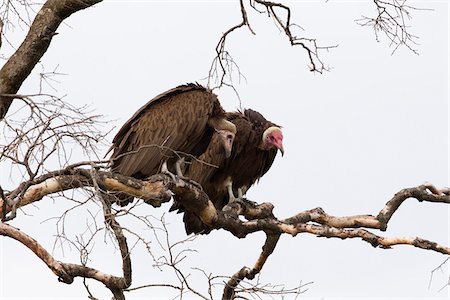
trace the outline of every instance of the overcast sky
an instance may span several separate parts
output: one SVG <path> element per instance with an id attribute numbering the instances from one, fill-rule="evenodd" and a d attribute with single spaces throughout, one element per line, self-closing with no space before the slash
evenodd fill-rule
<path id="1" fill-rule="evenodd" d="M 229 37 L 227 47 L 246 79 L 234 81 L 244 107 L 257 110 L 274 122 L 283 126 L 285 157 L 277 157 L 269 173 L 246 194 L 253 201 L 274 203 L 276 217 L 285 218 L 304 210 L 321 207 L 331 215 L 376 214 L 397 191 L 429 181 L 440 187 L 449 186 L 449 1 L 422 1 L 415 4 L 434 10 L 413 12 L 410 31 L 418 36 L 417 55 L 403 47 L 394 54 L 386 41 L 377 42 L 372 31 L 354 23 L 362 15 L 375 14 L 372 1 L 291 1 L 292 19 L 304 28 L 304 36 L 316 38 L 321 45 L 339 45 L 322 56 L 331 71 L 321 75 L 309 72 L 306 53 L 300 48 L 293 48 L 267 15 L 249 12 L 249 20 L 256 35 L 243 28 Z M 76 13 L 62 25 L 41 62 L 47 72 L 54 69 L 63 74 L 53 84 L 57 91 L 47 90 L 66 97 L 73 105 L 89 104 L 110 120 L 104 130 L 113 128 L 109 141 L 125 121 L 147 101 L 163 91 L 187 82 L 205 82 L 216 44 L 222 32 L 240 21 L 239 1 L 105 1 L 92 8 Z M 262 271 L 260 281 L 293 287 L 301 283 L 313 282 L 302 296 L 306 299 L 347 299 L 352 297 L 378 299 L 449 299 L 449 287 L 438 292 L 447 282 L 450 274 L 448 262 L 434 277 L 429 289 L 430 271 L 446 260 L 443 255 L 406 246 L 397 246 L 390 250 L 376 249 L 362 241 L 319 238 L 304 234 L 293 238 L 284 234 Z M 17 242 L 2 237 L 0 241 L 0 299 L 56 298 L 87 299 L 80 279 L 70 286 L 60 283 L 47 267 Z M 194 266 L 216 275 L 231 275 L 245 265 L 253 266 L 265 239 L 261 232 L 239 240 L 227 232 L 214 232 L 186 244 L 192 249 L 183 265 L 191 280 L 206 294 L 204 274 L 188 268 Z M 419 203 L 412 199 L 402 206 L 391 221 L 387 232 L 374 232 L 386 236 L 418 236 L 450 246 L 449 207 L 442 204 Z M 28 216 L 22 214 L 11 223 L 36 238 L 60 260 L 79 262 L 75 248 L 54 246 L 55 221 L 42 222 L 52 216 L 58 216 L 69 206 L 45 200 L 25 210 Z M 155 270 L 151 257 L 139 247 L 133 250 L 134 286 L 171 279 L 168 271 Z M 91 255 L 91 266 L 120 275 L 119 255 L 107 237 L 105 246 L 101 235 Z M 85 230 L 90 215 L 83 209 L 68 215 L 66 222 L 68 235 Z M 172 242 L 185 237 L 180 214 L 165 214 Z M 163 299 L 177 292 L 165 289 L 143 289 L 127 297 Z M 226 110 L 236 110 L 240 103 L 232 90 L 224 88 L 216 92 Z M 38 90 L 40 65 L 19 92 L 32 95 Z M 110 299 L 109 291 L 94 283 L 90 283 L 95 295 L 103 299 Z M 157 209 L 138 207 L 147 213 L 157 216 L 168 211 L 168 204 Z M 10 39 L 18 42 L 24 34 L 17 27 Z M 72 162 L 84 160 L 82 151 L 73 153 Z M 130 221 L 129 226 L 142 226 Z"/>

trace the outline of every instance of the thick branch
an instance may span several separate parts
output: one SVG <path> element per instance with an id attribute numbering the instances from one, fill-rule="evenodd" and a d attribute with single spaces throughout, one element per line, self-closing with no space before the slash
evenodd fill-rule
<path id="1" fill-rule="evenodd" d="M 0 223 L 0 235 L 9 237 L 21 243 L 28 248 L 50 268 L 54 274 L 58 276 L 58 280 L 67 284 L 73 283 L 75 277 L 90 278 L 101 282 L 110 289 L 113 294 L 116 294 L 115 290 L 121 290 L 125 288 L 124 282 L 123 278 L 103 273 L 95 269 L 76 264 L 65 263 L 55 260 L 51 254 L 46 250 L 34 239 L 18 229 L 5 223 Z"/>
<path id="2" fill-rule="evenodd" d="M 6 195 L 6 206 L 4 211 L 4 200 L 0 198 L 0 215 L 5 215 L 12 211 L 14 203 L 18 208 L 40 200 L 45 196 L 51 194 L 71 189 L 83 187 L 92 187 L 94 184 L 90 172 L 85 169 L 73 169 L 69 168 L 44 175 L 30 182 L 23 182 L 17 189 Z M 126 193 L 142 199 L 146 202 L 156 207 L 162 206 L 161 204 L 170 200 L 171 196 L 169 179 L 165 176 L 155 175 L 145 181 L 138 180 L 130 177 L 126 177 L 119 174 L 113 174 L 109 172 L 98 171 L 98 180 L 102 187 L 109 191 L 118 191 Z"/>
<path id="3" fill-rule="evenodd" d="M 112 173 L 98 170 L 94 165 L 90 170 L 78 167 L 71 167 L 44 175 L 3 195 L 7 202 L 6 209 L 2 199 L 0 203 L 1 213 L 7 213 L 11 211 L 10 203 L 14 203 L 19 207 L 39 200 L 46 195 L 65 190 L 82 187 L 92 187 L 95 191 L 103 193 L 120 192 L 142 198 L 148 204 L 158 206 L 170 200 L 172 192 L 177 195 L 177 200 L 189 211 L 196 213 L 204 223 L 215 229 L 224 229 L 241 238 L 258 231 L 264 231 L 268 237 L 261 254 L 253 268 L 243 268 L 230 279 L 223 295 L 224 299 L 230 299 L 243 278 L 252 279 L 261 270 L 268 257 L 274 250 L 280 235 L 285 233 L 294 236 L 300 233 L 309 233 L 321 237 L 346 239 L 351 238 L 359 238 L 375 247 L 386 249 L 396 245 L 406 245 L 450 255 L 450 248 L 419 237 L 384 237 L 370 232 L 366 228 L 386 230 L 387 224 L 400 205 L 408 198 L 414 198 L 420 201 L 450 204 L 450 190 L 446 188 L 440 190 L 428 183 L 420 186 L 401 190 L 389 201 L 376 217 L 372 215 L 362 215 L 339 217 L 328 215 L 321 207 L 299 213 L 287 219 L 279 220 L 273 215 L 273 205 L 269 203 L 257 204 L 247 200 L 232 202 L 221 211 L 216 210 L 207 196 L 198 186 L 177 178 L 173 179 L 169 176 L 159 174 L 151 177 L 146 181 L 142 181 Z M 123 261 L 124 278 L 120 278 L 121 283 L 116 282 L 118 276 L 113 279 L 92 269 L 64 264 L 55 261 L 30 238 L 12 235 L 7 225 L 2 226 L 2 235 L 10 236 L 22 242 L 35 252 L 65 282 L 69 282 L 75 276 L 84 276 L 108 283 L 108 287 L 118 299 L 123 299 L 123 289 L 131 285 L 131 264 L 125 238 L 118 223 L 114 218 L 108 201 L 103 199 L 105 220 L 112 229 L 118 241 Z M 246 217 L 247 221 L 240 220 L 241 215 Z"/>
<path id="4" fill-rule="evenodd" d="M 24 41 L 13 55 L 0 70 L 0 94 L 15 94 L 36 65 L 47 50 L 57 29 L 64 19 L 68 18 L 72 14 L 102 1 L 100 0 L 48 0 L 43 6 L 36 16 Z M 0 97 L 0 121 L 4 118 L 12 102 L 13 97 Z"/>
<path id="5" fill-rule="evenodd" d="M 275 248 L 280 237 L 280 234 L 276 234 L 266 233 L 266 239 L 265 243 L 262 248 L 262 252 L 259 257 L 257 261 L 252 269 L 245 267 L 241 268 L 238 272 L 234 274 L 226 284 L 224 290 L 222 298 L 223 300 L 234 299 L 235 297 L 235 289 L 244 278 L 253 279 L 261 270 L 268 258 L 273 252 Z"/>
<path id="6" fill-rule="evenodd" d="M 141 198 L 147 203 L 157 207 L 170 200 L 172 192 L 179 196 L 179 200 L 186 209 L 197 214 L 205 224 L 217 229 L 224 229 L 241 238 L 256 231 L 262 231 L 295 235 L 306 230 L 301 226 L 311 221 L 331 228 L 369 228 L 385 230 L 388 222 L 403 201 L 409 198 L 414 198 L 420 201 L 446 203 L 450 203 L 450 192 L 448 188 L 439 190 L 429 183 L 420 186 L 401 190 L 389 201 L 376 217 L 372 215 L 362 215 L 343 217 L 337 217 L 326 214 L 323 209 L 318 208 L 298 213 L 292 217 L 282 220 L 275 219 L 272 212 L 273 205 L 266 203 L 258 205 L 249 201 L 233 202 L 226 206 L 223 211 L 216 211 L 206 194 L 196 186 L 179 179 L 174 183 L 169 176 L 161 175 L 155 175 L 144 181 L 104 171 L 95 171 L 98 175 L 98 184 L 103 190 L 122 192 Z M 17 208 L 32 203 L 41 199 L 46 195 L 70 189 L 82 187 L 93 187 L 92 175 L 88 170 L 80 168 L 69 168 L 44 175 L 31 182 L 26 182 L 13 191 L 5 196 L 7 201 L 6 210 L 3 212 L 4 202 L 1 198 L 0 214 L 6 214 L 11 211 L 11 202 L 17 204 Z M 243 221 L 239 219 L 238 215 L 244 215 L 249 221 Z M 24 184 L 27 188 L 23 190 Z"/>
<path id="7" fill-rule="evenodd" d="M 430 183 L 426 183 L 422 185 L 417 187 L 404 189 L 395 194 L 391 200 L 387 202 L 385 206 L 380 212 L 376 218 L 382 223 L 380 229 L 384 231 L 387 227 L 387 224 L 395 212 L 406 199 L 410 198 L 414 198 L 420 201 L 444 203 L 450 204 L 450 190 L 447 188 L 439 190 Z"/>
<path id="8" fill-rule="evenodd" d="M 107 227 L 111 228 L 118 244 L 121 255 L 122 261 L 123 279 L 123 283 L 120 289 L 116 288 L 112 290 L 116 300 L 125 299 L 123 292 L 124 287 L 127 288 L 131 285 L 132 277 L 132 270 L 131 259 L 128 244 L 126 238 L 123 233 L 122 227 L 121 227 L 111 209 L 111 203 L 108 196 L 100 192 L 102 190 L 106 190 L 104 186 L 100 186 L 102 182 L 99 177 L 97 172 L 91 169 L 91 176 L 95 190 L 97 193 L 98 197 L 102 204 L 103 208 L 103 214 L 105 219 L 105 223 Z"/>

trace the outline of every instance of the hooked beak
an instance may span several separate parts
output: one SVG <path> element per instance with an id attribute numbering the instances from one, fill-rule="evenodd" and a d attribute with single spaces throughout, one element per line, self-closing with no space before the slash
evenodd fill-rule
<path id="1" fill-rule="evenodd" d="M 276 149 L 280 150 L 282 156 L 284 156 L 284 150 L 283 146 L 282 139 L 276 139 L 273 144 L 273 145 Z"/>
<path id="2" fill-rule="evenodd" d="M 280 151 L 283 158 L 284 155 L 284 150 L 283 145 L 279 145 L 281 146 L 278 148 Z"/>

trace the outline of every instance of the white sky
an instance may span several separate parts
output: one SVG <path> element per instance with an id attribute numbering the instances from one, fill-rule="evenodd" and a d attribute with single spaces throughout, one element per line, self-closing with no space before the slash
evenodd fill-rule
<path id="1" fill-rule="evenodd" d="M 306 37 L 314 37 L 323 45 L 340 44 L 322 58 L 334 69 L 322 75 L 309 73 L 305 51 L 289 46 L 286 38 L 265 15 L 248 13 L 256 37 L 244 28 L 229 37 L 227 46 L 247 80 L 235 81 L 243 106 L 258 110 L 270 120 L 283 126 L 286 156 L 277 158 L 271 170 L 246 196 L 253 201 L 274 203 L 276 217 L 285 218 L 304 210 L 321 207 L 331 215 L 376 214 L 397 191 L 429 181 L 440 187 L 449 186 L 449 1 L 423 1 L 415 3 L 434 10 L 413 12 L 411 32 L 420 37 L 417 55 L 402 47 L 393 56 L 387 42 L 376 43 L 372 30 L 360 27 L 353 22 L 363 14 L 373 13 L 371 1 L 290 1 L 293 20 L 304 28 Z M 198 81 L 204 84 L 218 39 L 223 31 L 241 20 L 237 1 L 169 1 L 106 1 L 74 15 L 60 28 L 42 62 L 47 71 L 56 70 L 67 75 L 58 77 L 57 93 L 75 105 L 90 104 L 111 121 L 106 128 L 119 127 L 142 105 L 157 94 L 182 83 Z M 436 274 L 428 290 L 430 271 L 444 261 L 444 255 L 401 245 L 391 250 L 376 249 L 359 240 L 340 240 L 301 235 L 294 238 L 284 235 L 263 269 L 260 281 L 292 287 L 301 282 L 314 282 L 302 297 L 308 299 L 368 298 L 373 299 L 450 299 L 449 287 L 437 292 L 449 279 L 449 264 Z M 3 237 L 0 241 L 0 299 L 58 298 L 87 299 L 80 279 L 70 286 L 59 283 L 54 275 L 24 247 Z M 183 266 L 194 284 L 204 293 L 204 275 L 188 267 L 196 266 L 216 275 L 231 275 L 245 265 L 253 266 L 265 238 L 260 232 L 240 241 L 229 233 L 216 231 L 208 236 L 201 236 L 188 245 L 199 252 L 190 252 Z M 404 204 L 394 216 L 383 236 L 418 236 L 450 246 L 449 206 L 423 203 L 412 200 Z M 61 214 L 64 205 L 45 200 L 25 210 L 30 216 L 22 215 L 11 223 L 33 236 L 49 250 L 54 248 L 55 222 L 40 223 L 50 217 Z M 150 257 L 140 247 L 133 250 L 134 286 L 171 279 L 169 272 L 156 270 Z M 119 253 L 113 250 L 110 240 L 105 248 L 101 236 L 92 253 L 92 267 L 120 275 Z M 89 216 L 83 209 L 68 216 L 66 226 L 68 233 L 84 231 Z M 166 214 L 172 241 L 183 238 L 184 230 L 180 215 Z M 143 289 L 127 297 L 164 299 L 175 293 L 166 289 Z M 224 107 L 229 110 L 238 109 L 239 103 L 232 90 L 224 89 L 217 92 Z M 55 256 L 64 261 L 78 262 L 77 252 L 66 245 L 63 254 L 59 246 L 54 249 Z M 38 85 L 39 66 L 19 92 L 23 94 L 36 93 Z M 110 299 L 109 291 L 94 283 L 90 283 L 96 297 Z M 138 207 L 150 214 L 158 215 L 168 210 L 168 204 L 158 209 Z M 73 154 L 73 162 L 84 159 L 80 151 Z M 21 30 L 15 30 L 11 40 L 21 39 Z M 131 226 L 141 226 L 130 221 Z"/>

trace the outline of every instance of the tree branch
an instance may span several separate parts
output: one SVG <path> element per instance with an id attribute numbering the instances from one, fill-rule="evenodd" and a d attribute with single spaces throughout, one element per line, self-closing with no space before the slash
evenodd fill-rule
<path id="1" fill-rule="evenodd" d="M 414 53 L 418 55 L 418 50 L 414 48 L 417 44 L 418 37 L 410 33 L 408 21 L 411 17 L 411 11 L 418 10 L 426 10 L 426 9 L 414 7 L 407 4 L 407 0 L 372 0 L 376 8 L 376 13 L 375 17 L 363 16 L 360 19 L 356 20 L 357 24 L 361 26 L 368 26 L 373 28 L 377 42 L 380 40 L 379 35 L 382 34 L 389 40 L 390 44 L 393 48 L 392 55 L 400 46 L 404 46 Z"/>
<path id="2" fill-rule="evenodd" d="M 315 38 L 299 37 L 292 32 L 291 28 L 299 26 L 291 22 L 291 10 L 289 6 L 276 2 L 261 0 L 249 0 L 250 6 L 256 11 L 260 13 L 265 13 L 273 19 L 276 25 L 285 35 L 288 39 L 291 46 L 300 46 L 307 52 L 311 72 L 323 73 L 327 68 L 321 59 L 319 51 L 328 50 L 338 47 L 336 45 L 330 46 L 319 46 Z M 211 87 L 210 79 L 214 79 L 219 84 L 215 87 L 221 88 L 223 85 L 232 87 L 232 77 L 233 67 L 237 69 L 239 77 L 243 76 L 231 55 L 226 49 L 226 40 L 235 30 L 247 26 L 250 32 L 255 36 L 255 32 L 250 25 L 248 15 L 243 0 L 239 0 L 242 19 L 241 22 L 231 27 L 222 34 L 215 49 L 216 55 L 212 61 L 208 75 L 208 87 Z M 259 10 L 255 4 L 262 6 L 263 10 Z M 280 10 L 286 13 L 286 17 L 279 13 Z"/>
<path id="3" fill-rule="evenodd" d="M 6 195 L 6 199 L 0 199 L 1 203 L 0 214 L 4 216 L 18 208 L 40 200 L 47 195 L 67 190 L 84 187 L 91 187 L 95 184 L 92 179 L 91 174 L 87 169 L 67 167 L 61 170 L 48 173 L 37 178 L 31 181 L 24 182 L 17 188 Z M 123 192 L 142 199 L 147 203 L 155 207 L 161 206 L 161 204 L 170 200 L 171 194 L 169 188 L 171 185 L 167 176 L 163 175 L 157 175 L 153 176 L 146 181 L 139 180 L 129 177 L 102 171 L 97 171 L 98 179 L 102 186 L 107 190 L 113 192 Z M 5 201 L 7 206 L 3 209 Z"/>
<path id="4" fill-rule="evenodd" d="M 42 7 L 35 18 L 25 39 L 15 53 L 9 59 L 5 64 L 0 71 L 0 94 L 15 94 L 19 89 L 23 82 L 29 75 L 35 66 L 47 50 L 53 37 L 57 34 L 56 30 L 62 22 L 72 14 L 76 12 L 101 2 L 101 0 L 48 0 Z M 13 98 L 7 97 L 0 97 L 0 121 L 4 118 L 12 102 Z"/>
<path id="5" fill-rule="evenodd" d="M 203 222 L 214 229 L 223 229 L 242 239 L 249 234 L 263 230 L 267 237 L 261 254 L 252 269 L 244 267 L 229 280 L 224 291 L 223 299 L 231 299 L 237 286 L 244 278 L 251 279 L 260 272 L 269 256 L 274 250 L 281 234 L 288 234 L 294 236 L 301 233 L 308 233 L 320 237 L 347 239 L 352 238 L 359 238 L 375 247 L 386 249 L 396 245 L 406 245 L 450 255 L 450 248 L 419 237 L 410 238 L 404 237 L 384 237 L 373 233 L 366 229 L 386 230 L 389 221 L 395 212 L 406 199 L 413 198 L 421 202 L 426 202 L 450 204 L 450 192 L 449 188 L 439 189 L 429 183 L 399 191 L 381 210 L 376 217 L 372 215 L 362 215 L 339 217 L 328 215 L 321 207 L 301 212 L 289 218 L 278 220 L 273 214 L 273 205 L 269 203 L 258 204 L 247 200 L 231 202 L 221 211 L 217 211 L 207 196 L 198 186 L 177 178 L 173 179 L 168 175 L 157 174 L 144 181 L 100 170 L 101 167 L 91 164 L 89 170 L 78 165 L 43 175 L 30 182 L 23 183 L 16 189 L 8 193 L 4 193 L 0 200 L 1 214 L 5 215 L 12 211 L 10 203 L 16 204 L 17 208 L 41 200 L 44 196 L 74 188 L 92 188 L 111 197 L 118 192 L 141 198 L 148 204 L 157 207 L 170 200 L 172 193 L 176 194 L 186 210 L 196 213 Z M 10 236 L 29 246 L 38 256 L 42 258 L 53 271 L 67 283 L 73 276 L 86 276 L 101 281 L 109 282 L 104 275 L 99 276 L 96 270 L 63 264 L 48 257 L 48 253 L 41 250 L 31 238 L 16 237 L 10 233 L 12 229 L 5 224 L 2 228 L 2 235 Z M 123 290 L 131 285 L 131 263 L 127 244 L 121 228 L 115 219 L 108 199 L 102 199 L 105 221 L 112 229 L 119 244 L 123 261 L 124 278 L 120 278 L 121 284 L 116 282 L 108 286 L 118 299 L 123 299 Z M 241 220 L 239 216 L 243 216 L 248 220 Z"/>
<path id="6" fill-rule="evenodd" d="M 55 260 L 52 255 L 35 240 L 25 233 L 14 227 L 4 223 L 0 223 L 0 235 L 9 237 L 21 243 L 28 248 L 50 268 L 54 274 L 58 276 L 58 281 L 68 284 L 73 283 L 75 277 L 90 278 L 101 282 L 116 296 L 118 290 L 122 291 L 125 287 L 123 278 L 107 274 L 95 269 L 77 264 L 65 263 Z"/>
<path id="7" fill-rule="evenodd" d="M 267 259 L 273 252 L 275 248 L 280 237 L 280 233 L 274 234 L 270 233 L 266 233 L 266 239 L 265 243 L 262 248 L 262 252 L 259 257 L 257 261 L 252 269 L 245 267 L 241 268 L 238 272 L 234 274 L 226 284 L 224 290 L 222 298 L 223 300 L 234 299 L 235 297 L 235 290 L 241 281 L 246 278 L 251 280 L 260 272 L 265 263 Z"/>

